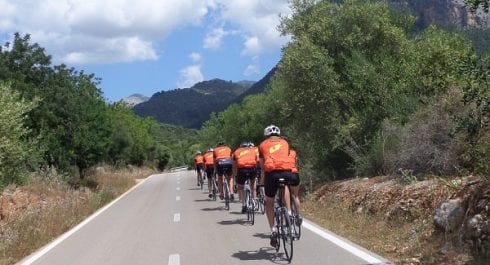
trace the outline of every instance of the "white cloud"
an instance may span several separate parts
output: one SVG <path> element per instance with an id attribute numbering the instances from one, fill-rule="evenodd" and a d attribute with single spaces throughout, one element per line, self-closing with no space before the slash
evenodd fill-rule
<path id="1" fill-rule="evenodd" d="M 253 56 L 271 49 L 276 49 L 289 39 L 280 36 L 276 28 L 279 22 L 278 13 L 289 14 L 288 0 L 141 0 L 137 1 L 121 0 L 40 0 L 34 1 L 0 0 L 0 34 L 19 32 L 23 34 L 30 33 L 33 41 L 41 44 L 54 59 L 55 63 L 63 62 L 77 64 L 110 63 L 143 60 L 156 60 L 161 52 L 157 50 L 157 43 L 165 39 L 170 33 L 187 25 L 200 25 L 204 20 L 217 19 L 210 24 L 220 25 L 212 28 L 203 41 L 203 48 L 208 49 L 217 49 L 222 46 L 225 36 L 232 34 L 240 34 L 244 39 L 242 55 Z"/>
<path id="2" fill-rule="evenodd" d="M 202 57 L 199 53 L 193 52 L 189 54 L 189 58 L 191 59 L 193 64 L 184 68 L 180 70 L 180 78 L 178 82 L 177 81 L 177 86 L 180 88 L 186 88 L 190 87 L 199 82 L 203 81 L 204 79 L 203 75 L 201 71 L 201 65 L 200 63 L 202 59 Z"/>
<path id="3" fill-rule="evenodd" d="M 234 24 L 238 25 L 245 39 L 242 54 L 252 56 L 257 55 L 266 50 L 279 47 L 285 44 L 289 39 L 289 37 L 280 36 L 280 33 L 276 30 L 279 23 L 279 14 L 288 16 L 291 12 L 289 5 L 288 0 L 236 0 L 232 1 L 224 0 L 220 0 L 222 11 L 222 19 L 226 21 L 230 21 Z"/>
<path id="4" fill-rule="evenodd" d="M 32 1 L 0 0 L 0 32 L 17 32 L 31 34 L 33 41 L 39 43 L 58 61 L 73 63 L 92 63 L 123 62 L 139 60 L 153 60 L 158 58 L 158 52 L 155 47 L 155 43 L 163 39 L 175 29 L 190 24 L 198 24 L 208 12 L 209 6 L 214 5 L 214 1 L 178 0 L 141 0 L 137 1 L 121 0 L 87 0 L 83 1 L 67 0 L 44 0 Z"/>
<path id="5" fill-rule="evenodd" d="M 207 33 L 206 38 L 205 36 L 203 47 L 207 49 L 216 49 L 220 48 L 223 38 L 223 37 L 227 35 L 227 33 L 221 26 L 220 28 L 216 28 L 211 31 L 212 32 Z"/>
<path id="6" fill-rule="evenodd" d="M 248 65 L 244 71 L 243 75 L 245 76 L 249 76 L 260 73 L 259 57 L 258 56 L 254 56 L 252 59 L 252 60 L 251 64 Z"/>
<path id="7" fill-rule="evenodd" d="M 199 53 L 194 52 L 189 55 L 189 56 L 193 62 L 193 63 L 197 63 L 201 61 L 202 57 Z"/>

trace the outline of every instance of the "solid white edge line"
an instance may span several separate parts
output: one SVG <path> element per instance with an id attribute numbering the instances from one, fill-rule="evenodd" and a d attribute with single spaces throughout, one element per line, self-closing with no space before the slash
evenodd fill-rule
<path id="1" fill-rule="evenodd" d="M 180 258 L 179 254 L 171 254 L 169 257 L 168 261 L 168 265 L 180 265 Z"/>
<path id="2" fill-rule="evenodd" d="M 110 207 L 122 198 L 128 194 L 141 185 L 149 179 L 157 175 L 158 174 L 154 174 L 149 176 L 145 179 L 137 184 L 117 198 L 102 208 L 97 211 L 70 230 L 66 232 L 51 242 L 46 245 L 40 250 L 31 255 L 27 260 L 21 261 L 16 264 L 23 265 L 29 265 L 31 264 L 44 255 L 56 246 L 76 232 L 92 220 Z"/>
<path id="3" fill-rule="evenodd" d="M 365 251 L 360 249 L 357 247 L 334 235 L 315 225 L 311 222 L 304 219 L 303 220 L 302 226 L 307 229 L 313 232 L 327 240 L 328 240 L 338 246 L 347 251 L 371 264 L 384 263 L 385 261 L 379 259 L 373 256 Z"/>

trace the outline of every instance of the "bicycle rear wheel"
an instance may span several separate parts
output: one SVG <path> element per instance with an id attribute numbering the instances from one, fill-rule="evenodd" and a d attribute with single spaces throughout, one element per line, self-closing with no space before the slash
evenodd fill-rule
<path id="1" fill-rule="evenodd" d="M 289 216 L 286 209 L 284 207 L 281 211 L 281 231 L 280 233 L 283 244 L 283 246 L 285 253 L 288 262 L 291 262 L 293 255 L 293 235 L 291 230 L 291 226 Z"/>
<path id="2" fill-rule="evenodd" d="M 203 184 L 204 184 L 202 172 L 200 175 L 199 173 L 199 179 L 201 191 L 203 188 Z"/>
<path id="3" fill-rule="evenodd" d="M 223 186 L 224 195 L 225 203 L 225 209 L 228 210 L 230 209 L 229 202 L 230 204 L 230 194 L 228 184 L 225 178 L 226 178 L 224 175 Z"/>
<path id="4" fill-rule="evenodd" d="M 253 198 L 252 200 L 251 192 L 248 188 L 245 195 L 246 199 L 246 201 L 245 199 L 247 210 L 247 220 L 252 224 L 250 225 L 254 225 L 254 211 L 255 213 Z"/>
<path id="5" fill-rule="evenodd" d="M 265 196 L 263 192 L 263 187 L 259 187 L 257 191 L 257 196 L 256 200 L 257 204 L 257 211 L 264 215 L 265 211 Z"/>

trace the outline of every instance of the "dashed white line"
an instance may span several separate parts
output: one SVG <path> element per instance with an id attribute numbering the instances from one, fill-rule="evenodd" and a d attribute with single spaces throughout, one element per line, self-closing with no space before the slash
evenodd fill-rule
<path id="1" fill-rule="evenodd" d="M 172 254 L 171 256 L 170 254 L 168 261 L 168 265 L 180 265 L 180 258 L 179 254 Z"/>
<path id="2" fill-rule="evenodd" d="M 180 187 L 177 187 L 176 190 L 179 191 L 180 189 Z"/>
<path id="3" fill-rule="evenodd" d="M 181 197 L 180 196 L 176 196 L 176 201 L 180 201 L 181 199 Z"/>
<path id="4" fill-rule="evenodd" d="M 178 181 L 177 184 L 180 185 L 180 181 Z"/>
<path id="5" fill-rule="evenodd" d="M 174 213 L 174 222 L 179 222 L 180 220 L 180 213 L 176 213 L 175 215 Z"/>

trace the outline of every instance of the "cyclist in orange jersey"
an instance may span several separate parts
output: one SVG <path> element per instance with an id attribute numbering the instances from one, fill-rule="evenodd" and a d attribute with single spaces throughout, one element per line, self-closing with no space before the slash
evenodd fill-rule
<path id="1" fill-rule="evenodd" d="M 208 181 L 208 189 L 209 193 L 207 197 L 212 198 L 212 178 L 214 174 L 214 163 L 213 152 L 213 148 L 209 148 L 204 154 L 203 157 L 204 161 L 204 165 Z"/>
<path id="2" fill-rule="evenodd" d="M 200 175 L 201 177 L 204 175 L 202 175 L 204 167 L 204 163 L 203 156 L 200 151 L 197 151 L 195 156 L 194 159 L 195 168 L 197 175 L 197 185 L 198 187 L 200 185 L 199 180 Z"/>
<path id="3" fill-rule="evenodd" d="M 225 145 L 223 141 L 219 141 L 217 145 L 218 146 L 214 148 L 213 152 L 215 171 L 218 176 L 218 187 L 220 194 L 220 199 L 224 199 L 223 186 L 223 176 L 226 176 L 229 185 L 230 195 L 230 200 L 233 201 L 234 199 L 233 191 L 234 183 L 234 178 L 232 172 L 232 168 L 233 162 L 231 158 L 231 148 Z"/>
<path id="4" fill-rule="evenodd" d="M 278 180 L 282 177 L 288 184 L 291 179 L 291 173 L 294 163 L 289 155 L 289 143 L 284 138 L 280 137 L 280 129 L 274 125 L 270 125 L 264 129 L 264 137 L 267 137 L 259 146 L 259 153 L 266 198 L 265 208 L 266 212 L 266 216 L 271 230 L 270 243 L 274 248 L 277 244 L 277 233 L 276 228 L 274 225 L 274 198 L 279 187 Z M 291 208 L 290 202 L 287 198 L 291 197 L 287 188 L 284 191 L 284 196 L 283 200 L 290 214 Z"/>
<path id="5" fill-rule="evenodd" d="M 242 213 L 245 213 L 247 209 L 244 198 L 244 185 L 247 179 L 249 179 L 250 187 L 252 194 L 252 198 L 255 198 L 256 194 L 255 189 L 256 189 L 255 182 L 256 171 L 258 155 L 255 151 L 253 147 L 250 147 L 248 142 L 243 142 L 238 149 L 235 150 L 232 155 L 233 162 L 233 174 L 236 178 L 237 188 L 240 202 L 242 202 Z"/>

